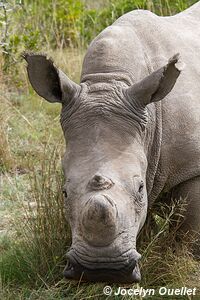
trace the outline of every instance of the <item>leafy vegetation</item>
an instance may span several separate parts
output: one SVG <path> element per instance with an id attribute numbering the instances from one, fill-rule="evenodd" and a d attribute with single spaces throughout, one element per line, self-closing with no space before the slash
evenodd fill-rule
<path id="1" fill-rule="evenodd" d="M 70 244 L 70 231 L 64 216 L 64 211 L 62 195 L 62 176 L 60 161 L 65 147 L 59 123 L 59 115 L 60 107 L 56 104 L 52 105 L 38 98 L 28 84 L 25 68 L 20 57 L 23 50 L 38 51 L 44 51 L 55 58 L 56 63 L 75 81 L 79 81 L 81 66 L 85 48 L 95 35 L 124 13 L 136 8 L 142 8 L 149 9 L 161 15 L 173 14 L 186 8 L 197 1 L 183 0 L 158 0 L 154 1 L 146 0 L 113 0 L 89 1 L 58 0 L 54 1 L 44 0 L 5 1 L 0 1 L 0 127 L 0 278 L 0 299 L 106 299 L 102 292 L 104 284 L 79 284 L 63 280 L 62 273 L 65 263 L 65 253 Z M 179 211 L 180 205 L 178 201 L 169 209 L 163 208 L 163 217 L 159 217 L 154 206 L 152 217 L 147 222 L 139 241 L 140 252 L 144 254 L 141 263 L 143 278 L 140 286 L 146 287 L 173 286 L 199 287 L 199 266 L 185 246 L 181 249 L 174 249 L 173 237 L 174 233 L 169 230 L 171 223 Z M 154 226 L 148 226 L 149 222 L 153 222 Z"/>
<path id="2" fill-rule="evenodd" d="M 9 1 L 1 1 L 2 12 L 0 16 L 0 28 L 2 28 L 2 36 L 0 41 L 6 58 L 4 68 L 7 69 L 19 60 L 19 56 L 23 50 L 38 51 L 47 51 L 51 49 L 70 47 L 86 47 L 93 37 L 123 14 L 136 8 L 148 9 L 160 15 L 170 15 L 179 12 L 196 2 L 195 0 L 112 0 L 91 1 L 87 0 L 79 0 L 75 1 L 71 0 L 58 0 L 54 1 L 44 0 L 40 0 L 30 1 L 32 0 L 16 1 L 13 0 Z"/>

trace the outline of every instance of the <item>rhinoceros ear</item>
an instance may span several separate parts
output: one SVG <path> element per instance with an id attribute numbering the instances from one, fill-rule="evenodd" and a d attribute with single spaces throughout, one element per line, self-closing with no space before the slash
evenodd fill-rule
<path id="1" fill-rule="evenodd" d="M 80 86 L 72 81 L 60 70 L 55 67 L 52 60 L 48 58 L 45 55 L 24 53 L 23 58 L 28 62 L 27 68 L 28 76 L 31 84 L 34 89 L 39 95 L 45 99 L 50 102 L 58 102 L 63 103 L 69 100 L 80 90 Z"/>
<path id="2" fill-rule="evenodd" d="M 171 91 L 174 86 L 179 75 L 183 68 L 183 64 L 180 62 L 180 58 L 179 54 L 177 54 L 168 60 L 168 64 L 157 70 L 152 73 L 139 82 L 135 84 L 126 90 L 126 94 L 131 101 L 133 100 L 143 107 L 144 107 L 150 103 L 160 101 Z"/>

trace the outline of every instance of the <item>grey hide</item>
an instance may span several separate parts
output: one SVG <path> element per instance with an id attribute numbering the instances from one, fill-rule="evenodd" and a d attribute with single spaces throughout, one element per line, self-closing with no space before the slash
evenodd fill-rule
<path id="1" fill-rule="evenodd" d="M 67 278 L 82 279 L 90 281 L 125 282 L 140 281 L 140 273 L 138 263 L 140 256 L 136 249 L 136 238 L 145 221 L 148 210 L 159 197 L 171 206 L 172 199 L 187 199 L 187 206 L 184 219 L 176 236 L 187 235 L 191 240 L 200 230 L 200 25 L 200 2 L 183 12 L 171 17 L 160 17 L 148 11 L 136 10 L 124 15 L 103 31 L 91 42 L 84 59 L 80 85 L 73 82 L 61 71 L 55 67 L 51 59 L 41 54 L 23 54 L 26 60 L 29 79 L 36 92 L 50 102 L 62 102 L 61 123 L 67 143 L 67 147 L 63 162 L 63 168 L 66 180 L 64 188 L 66 211 L 72 233 L 72 245 L 67 255 L 69 262 L 64 274 Z M 200 253 L 197 241 L 194 248 L 197 257 Z"/>

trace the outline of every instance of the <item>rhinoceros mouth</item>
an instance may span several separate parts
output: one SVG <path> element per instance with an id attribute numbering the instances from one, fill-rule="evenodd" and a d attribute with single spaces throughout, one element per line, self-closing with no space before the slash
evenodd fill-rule
<path id="1" fill-rule="evenodd" d="M 81 263 L 71 252 L 68 256 L 68 264 L 64 271 L 64 276 L 68 279 L 72 279 L 80 281 L 98 282 L 123 283 L 128 283 L 139 282 L 141 279 L 140 271 L 138 261 L 133 258 L 126 259 L 126 261 L 122 261 L 108 262 L 94 263 L 92 264 L 87 262 Z"/>
<path id="2" fill-rule="evenodd" d="M 133 270 L 130 270 L 133 268 L 126 268 L 118 270 L 114 269 L 105 269 L 91 270 L 76 264 L 76 265 L 69 263 L 67 267 L 65 268 L 64 273 L 64 277 L 67 279 L 71 279 L 84 282 L 86 281 L 89 282 L 98 282 L 119 283 L 135 283 L 140 282 L 141 278 L 140 270 L 139 267 L 138 263 L 134 263 L 135 266 Z"/>

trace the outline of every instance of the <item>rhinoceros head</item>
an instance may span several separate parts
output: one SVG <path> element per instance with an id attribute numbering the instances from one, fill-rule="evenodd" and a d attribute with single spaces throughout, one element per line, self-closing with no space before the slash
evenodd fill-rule
<path id="1" fill-rule="evenodd" d="M 130 87 L 116 79 L 107 79 L 95 77 L 93 81 L 89 80 L 78 85 L 72 81 L 61 71 L 54 66 L 52 60 L 42 55 L 27 54 L 23 56 L 28 63 L 27 69 L 30 82 L 38 94 L 50 102 L 62 102 L 61 123 L 67 142 L 67 149 L 63 161 L 63 167 L 66 180 L 63 190 L 65 198 L 66 211 L 72 233 L 72 245 L 67 255 L 69 260 L 68 266 L 65 270 L 65 277 L 79 279 L 82 275 L 83 279 L 90 281 L 135 282 L 140 281 L 140 274 L 138 263 L 140 256 L 136 249 L 136 238 L 146 219 L 148 201 L 147 197 L 146 178 L 148 163 L 148 151 L 149 139 L 148 130 L 149 118 L 147 106 L 151 103 L 163 99 L 172 89 L 180 72 L 176 66 L 178 57 L 176 56 L 169 60 L 168 64 L 146 77 L 141 81 Z"/>

